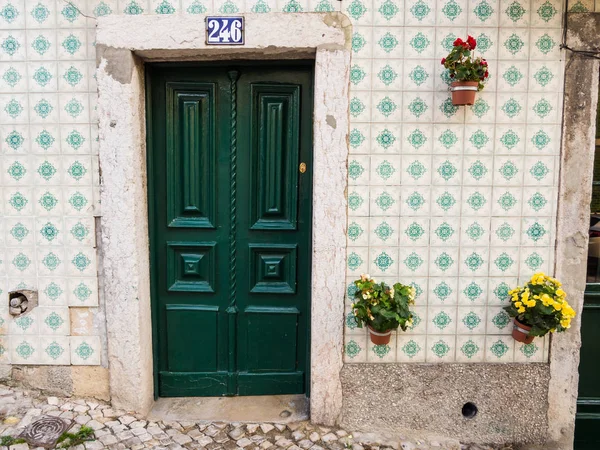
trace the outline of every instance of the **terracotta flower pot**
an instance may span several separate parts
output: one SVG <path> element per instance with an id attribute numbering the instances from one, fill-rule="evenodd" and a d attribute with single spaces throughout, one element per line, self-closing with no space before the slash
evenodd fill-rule
<path id="1" fill-rule="evenodd" d="M 389 344 L 391 337 L 392 330 L 388 330 L 384 332 L 378 332 L 373 329 L 369 326 L 368 328 L 369 330 L 371 342 L 376 345 L 384 345 Z"/>
<path id="2" fill-rule="evenodd" d="M 476 81 L 457 81 L 451 83 L 452 101 L 453 105 L 457 106 L 464 105 L 473 105 L 475 101 L 475 98 L 479 83 Z"/>
<path id="3" fill-rule="evenodd" d="M 526 344 L 530 344 L 534 340 L 534 336 L 529 336 L 529 331 L 532 327 L 524 324 L 517 320 L 515 316 L 513 326 L 512 336 L 516 341 L 521 342 Z"/>

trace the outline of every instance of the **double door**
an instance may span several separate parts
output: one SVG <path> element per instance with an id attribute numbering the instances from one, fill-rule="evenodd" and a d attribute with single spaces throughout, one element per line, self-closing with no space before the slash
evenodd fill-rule
<path id="1" fill-rule="evenodd" d="M 308 382 L 309 314 L 310 309 L 312 114 L 312 66 L 303 64 L 294 66 L 273 63 L 258 66 L 250 64 L 173 66 L 165 63 L 147 66 L 148 164 L 155 365 L 157 395 L 162 396 L 206 396 L 283 394 L 304 393 Z"/>

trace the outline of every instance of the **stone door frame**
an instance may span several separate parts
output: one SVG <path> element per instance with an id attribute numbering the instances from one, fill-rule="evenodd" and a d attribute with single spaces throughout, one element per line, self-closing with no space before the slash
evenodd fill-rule
<path id="1" fill-rule="evenodd" d="M 154 391 L 146 156 L 146 106 L 144 61 L 213 61 L 218 60 L 315 59 L 313 138 L 313 216 L 311 303 L 311 420 L 332 426 L 341 414 L 342 396 L 340 373 L 342 366 L 347 212 L 346 204 L 348 141 L 348 96 L 352 29 L 350 22 L 342 13 L 330 13 L 300 13 L 244 14 L 246 44 L 242 47 L 215 47 L 205 45 L 205 16 L 110 16 L 99 18 L 96 37 L 99 133 L 99 153 L 101 172 L 101 248 L 99 252 L 104 270 L 111 400 L 115 407 L 147 414 L 154 403 Z"/>

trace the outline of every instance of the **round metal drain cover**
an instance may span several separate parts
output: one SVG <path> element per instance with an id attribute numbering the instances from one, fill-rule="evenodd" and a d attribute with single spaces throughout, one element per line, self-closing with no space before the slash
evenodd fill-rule
<path id="1" fill-rule="evenodd" d="M 26 440 L 29 444 L 34 446 L 50 448 L 54 447 L 59 437 L 73 425 L 73 421 L 51 416 L 44 416 L 27 426 L 20 435 L 19 437 Z"/>

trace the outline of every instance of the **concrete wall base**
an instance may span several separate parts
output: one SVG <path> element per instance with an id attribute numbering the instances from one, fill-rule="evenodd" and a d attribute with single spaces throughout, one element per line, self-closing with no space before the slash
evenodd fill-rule
<path id="1" fill-rule="evenodd" d="M 10 380 L 21 386 L 32 389 L 38 389 L 49 395 L 54 395 L 68 397 L 94 398 L 106 401 L 110 401 L 108 369 L 98 366 L 12 366 Z"/>
<path id="2" fill-rule="evenodd" d="M 462 442 L 499 444 L 506 443 L 542 443 L 546 441 L 548 424 L 547 415 L 549 368 L 546 364 L 434 364 L 353 364 L 344 366 L 342 371 L 343 401 L 342 424 L 346 429 L 372 431 L 381 430 L 419 435 L 435 434 L 457 439 Z M 469 419 L 462 416 L 462 408 L 466 402 L 473 402 L 478 408 L 477 416 Z"/>

